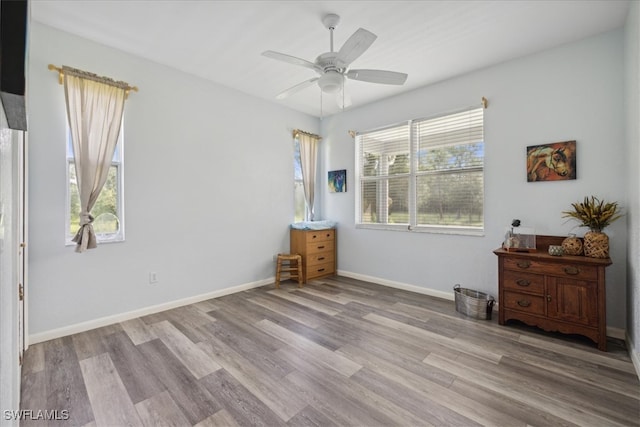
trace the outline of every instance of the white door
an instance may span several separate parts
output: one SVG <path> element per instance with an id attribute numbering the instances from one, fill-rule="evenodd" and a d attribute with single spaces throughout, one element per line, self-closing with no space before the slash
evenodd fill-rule
<path id="1" fill-rule="evenodd" d="M 14 247 L 17 255 L 16 264 L 16 275 L 18 290 L 18 302 L 17 319 L 19 359 L 20 365 L 22 364 L 23 354 L 28 345 L 25 338 L 26 332 L 26 282 L 26 199 L 26 132 L 18 131 L 14 131 L 14 136 L 15 150 L 14 161 L 15 194 L 14 199 L 17 205 L 16 214 L 16 241 Z"/>
<path id="2" fill-rule="evenodd" d="M 25 248 L 21 245 L 24 241 L 24 203 L 25 199 L 24 168 L 25 153 L 24 148 L 24 132 L 8 129 L 4 110 L 0 107 L 0 407 L 4 410 L 17 410 L 19 406 L 19 397 L 22 354 L 25 346 L 24 305 L 24 262 Z M 17 425 L 17 421 L 12 420 L 12 424 Z"/>

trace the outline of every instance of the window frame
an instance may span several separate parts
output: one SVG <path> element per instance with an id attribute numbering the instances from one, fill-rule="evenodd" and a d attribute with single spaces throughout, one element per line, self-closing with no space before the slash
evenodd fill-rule
<path id="1" fill-rule="evenodd" d="M 482 118 L 483 134 L 482 141 L 483 149 L 482 166 L 476 166 L 467 168 L 444 170 L 440 170 L 436 172 L 420 171 L 418 167 L 418 139 L 415 134 L 415 124 L 425 121 L 441 118 L 483 108 L 475 106 L 459 109 L 422 118 L 409 120 L 376 128 L 357 134 L 355 140 L 355 175 L 356 179 L 355 192 L 355 227 L 359 229 L 369 229 L 414 232 L 421 232 L 439 234 L 450 234 L 476 236 L 484 236 L 486 226 L 484 213 L 485 199 L 485 168 L 484 164 L 485 154 L 484 148 L 485 144 L 484 137 L 484 111 L 482 111 Z M 419 198 L 417 186 L 417 178 L 429 175 L 443 175 L 455 173 L 460 171 L 469 172 L 482 172 L 482 225 L 477 227 L 461 225 L 418 224 L 418 211 L 417 207 Z M 399 127 L 407 127 L 409 142 L 409 172 L 405 174 L 386 175 L 374 177 L 368 177 L 363 181 L 362 170 L 362 146 L 361 135 L 370 134 L 376 132 Z M 387 223 L 362 222 L 362 183 L 366 181 L 388 181 L 394 178 L 403 178 L 408 176 L 408 223 L 401 223 L 397 224 Z M 388 216 L 388 207 L 386 213 Z"/>
<path id="2" fill-rule="evenodd" d="M 123 117 L 114 155 L 110 167 L 116 167 L 116 180 L 117 202 L 116 210 L 119 228 L 117 233 L 95 233 L 97 241 L 99 244 L 108 243 L 125 242 L 124 193 L 124 119 Z M 66 142 L 66 202 L 65 225 L 65 246 L 72 246 L 77 244 L 71 240 L 75 237 L 75 232 L 71 232 L 70 228 L 71 214 L 71 193 L 70 170 L 71 165 L 74 165 L 73 148 L 71 141 L 71 137 L 70 130 L 67 122 L 66 131 L 67 135 Z"/>

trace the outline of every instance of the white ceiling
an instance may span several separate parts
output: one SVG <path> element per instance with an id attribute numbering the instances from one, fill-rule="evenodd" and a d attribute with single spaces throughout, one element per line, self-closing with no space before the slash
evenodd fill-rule
<path id="1" fill-rule="evenodd" d="M 128 0 L 31 0 L 30 5 L 33 20 L 183 71 L 267 100 L 316 116 L 320 116 L 320 89 L 314 85 L 283 100 L 275 100 L 275 94 L 316 75 L 314 71 L 260 56 L 264 50 L 274 50 L 313 62 L 319 54 L 329 51 L 329 32 L 320 21 L 326 13 L 336 13 L 342 18 L 334 33 L 334 46 L 337 51 L 349 36 L 361 26 L 379 36 L 371 47 L 352 64 L 353 68 L 369 68 L 406 72 L 409 76 L 404 86 L 390 86 L 347 80 L 346 89 L 355 107 L 514 58 L 526 55 L 623 26 L 630 1 L 607 0 L 467 1 L 296 1 Z M 334 98 L 324 95 L 322 114 L 328 115 L 339 111 Z M 144 90 L 144 82 L 133 82 Z"/>

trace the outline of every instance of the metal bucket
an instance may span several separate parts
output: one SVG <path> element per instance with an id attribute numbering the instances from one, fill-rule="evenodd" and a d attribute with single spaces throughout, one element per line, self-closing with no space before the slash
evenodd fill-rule
<path id="1" fill-rule="evenodd" d="M 495 302 L 495 298 L 485 293 L 466 288 L 462 288 L 458 283 L 453 288 L 454 290 L 456 311 L 473 318 L 484 320 L 490 320 L 492 315 L 492 309 Z"/>

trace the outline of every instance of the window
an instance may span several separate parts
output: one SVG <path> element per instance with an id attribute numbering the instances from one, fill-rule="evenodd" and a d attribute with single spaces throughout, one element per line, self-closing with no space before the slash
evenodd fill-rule
<path id="1" fill-rule="evenodd" d="M 295 209 L 294 218 L 294 222 L 299 222 L 305 220 L 306 204 L 304 193 L 302 170 L 300 154 L 300 146 L 298 138 L 294 138 L 294 203 Z"/>
<path id="2" fill-rule="evenodd" d="M 433 118 L 412 120 L 401 124 L 361 133 L 356 136 L 356 169 L 358 182 L 356 186 L 356 224 L 361 227 L 443 232 L 478 233 L 483 232 L 484 172 L 483 108 L 474 108 Z"/>
<path id="3" fill-rule="evenodd" d="M 98 242 L 124 241 L 123 170 L 123 131 L 121 130 L 106 182 L 91 212 L 94 219 L 93 226 Z M 71 241 L 79 228 L 79 216 L 80 206 L 75 167 L 73 149 L 70 133 L 67 129 L 67 204 L 66 227 L 66 244 L 75 244 Z"/>

